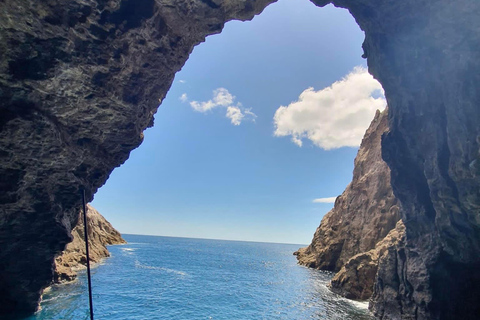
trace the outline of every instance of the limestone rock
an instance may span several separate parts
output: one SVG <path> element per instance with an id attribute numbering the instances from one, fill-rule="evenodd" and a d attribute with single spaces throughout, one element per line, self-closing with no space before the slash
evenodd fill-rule
<path id="1" fill-rule="evenodd" d="M 378 111 L 366 132 L 356 157 L 352 181 L 347 187 L 343 194 L 337 198 L 333 209 L 325 215 L 315 233 L 311 244 L 306 248 L 301 249 L 296 253 L 299 263 L 309 267 L 337 272 L 355 255 L 366 252 L 374 248 L 395 226 L 400 217 L 398 202 L 394 195 L 390 185 L 390 171 L 381 156 L 381 136 L 388 131 L 388 109 L 382 113 Z"/>
<path id="2" fill-rule="evenodd" d="M 99 263 L 102 259 L 110 256 L 109 252 L 106 247 L 107 245 L 120 244 L 126 243 L 119 232 L 96 210 L 89 204 L 87 206 L 87 215 L 89 242 L 89 254 L 91 263 Z M 76 278 L 76 271 L 85 267 L 86 263 L 86 257 L 84 231 L 83 214 L 84 213 L 80 212 L 78 222 L 72 232 L 73 240 L 68 244 L 63 252 L 55 258 L 55 273 L 54 282 L 60 282 L 70 281 Z"/>

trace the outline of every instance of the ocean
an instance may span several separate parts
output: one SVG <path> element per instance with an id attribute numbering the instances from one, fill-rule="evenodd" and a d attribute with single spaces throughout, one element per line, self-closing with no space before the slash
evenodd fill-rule
<path id="1" fill-rule="evenodd" d="M 135 235 L 123 235 L 128 244 L 110 246 L 111 257 L 92 269 L 94 315 L 97 320 L 143 319 L 176 320 L 299 320 L 312 319 L 367 320 L 374 319 L 367 309 L 367 304 L 345 299 L 329 291 L 326 286 L 333 274 L 299 266 L 293 253 L 300 245 L 213 240 Z M 74 283 L 53 286 L 44 293 L 40 311 L 27 320 L 76 319 L 89 319 L 86 272 L 81 272 Z"/>

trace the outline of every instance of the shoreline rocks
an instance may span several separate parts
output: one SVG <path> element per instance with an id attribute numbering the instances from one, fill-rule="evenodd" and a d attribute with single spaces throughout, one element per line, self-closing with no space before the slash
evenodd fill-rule
<path id="1" fill-rule="evenodd" d="M 86 257 L 84 233 L 83 212 L 80 212 L 77 225 L 72 231 L 73 241 L 68 243 L 64 251 L 55 258 L 54 283 L 60 283 L 72 281 L 77 277 L 76 271 L 86 268 Z M 116 244 L 122 244 L 126 243 L 119 232 L 94 208 L 89 204 L 87 204 L 87 216 L 89 240 L 89 253 L 91 265 L 100 262 L 102 259 L 111 256 L 106 246 Z"/>

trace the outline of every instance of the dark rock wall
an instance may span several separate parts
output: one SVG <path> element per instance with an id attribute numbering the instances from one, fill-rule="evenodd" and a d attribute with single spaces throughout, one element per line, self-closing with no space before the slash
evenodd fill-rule
<path id="1" fill-rule="evenodd" d="M 2 0 L 0 7 L 0 314 L 35 311 L 41 290 L 53 277 L 53 257 L 65 247 L 77 218 L 80 186 L 86 188 L 88 201 L 105 181 L 112 170 L 127 159 L 130 151 L 141 143 L 143 130 L 152 123 L 154 112 L 170 86 L 175 73 L 182 67 L 193 47 L 208 35 L 220 32 L 225 22 L 232 19 L 250 19 L 273 0 L 80 0 L 58 1 Z M 383 84 L 390 109 L 390 132 L 383 141 L 383 157 L 391 168 L 393 191 L 403 206 L 402 215 L 406 229 L 405 245 L 397 247 L 380 266 L 372 307 L 377 316 L 390 320 L 401 312 L 405 319 L 474 319 L 478 310 L 479 285 L 480 163 L 480 115 L 478 86 L 480 82 L 480 2 L 476 0 L 335 0 L 331 1 L 315 0 L 318 5 L 329 3 L 348 8 L 366 35 L 364 46 L 370 72 Z"/>
<path id="2" fill-rule="evenodd" d="M 401 313 L 403 319 L 477 319 L 480 312 L 480 233 L 479 229 L 480 221 L 480 94 L 478 90 L 480 83 L 480 2 L 473 0 L 447 1 L 373 1 L 369 0 L 353 1 L 332 1 L 337 5 L 348 8 L 366 34 L 364 45 L 370 72 L 383 84 L 390 109 L 390 131 L 382 142 L 383 156 L 392 171 L 392 187 L 403 208 L 402 216 L 406 229 L 405 244 L 392 251 L 390 256 L 381 262 L 371 307 L 378 317 L 385 319 L 398 319 Z"/>
<path id="3" fill-rule="evenodd" d="M 80 204 L 80 188 L 86 188 L 87 202 L 108 177 L 111 171 L 127 159 L 130 152 L 142 142 L 144 129 L 153 124 L 153 115 L 169 88 L 176 72 L 182 67 L 195 45 L 203 41 L 207 35 L 220 33 L 226 21 L 233 19 L 250 19 L 273 0 L 246 1 L 136 0 L 81 0 L 59 1 L 0 0 L 0 247 L 0 314 L 15 313 L 30 313 L 36 310 L 42 288 L 49 284 L 53 276 L 53 259 L 71 239 L 70 231 L 76 223 Z"/>

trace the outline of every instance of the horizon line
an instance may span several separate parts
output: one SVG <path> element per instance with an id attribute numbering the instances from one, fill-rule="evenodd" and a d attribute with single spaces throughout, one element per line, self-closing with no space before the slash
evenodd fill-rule
<path id="1" fill-rule="evenodd" d="M 124 235 L 145 236 L 158 237 L 179 238 L 186 239 L 207 240 L 223 241 L 240 242 L 262 243 L 271 244 L 283 244 L 292 245 L 307 246 L 310 244 L 290 243 L 274 242 L 266 241 L 244 240 L 229 239 L 209 238 L 194 237 L 178 236 L 155 235 L 151 234 L 145 234 L 125 233 L 121 233 L 119 234 Z"/>

